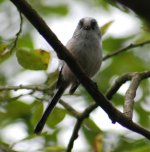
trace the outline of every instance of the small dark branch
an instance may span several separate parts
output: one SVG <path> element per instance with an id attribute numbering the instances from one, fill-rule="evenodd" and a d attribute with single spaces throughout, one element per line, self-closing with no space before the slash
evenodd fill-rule
<path id="1" fill-rule="evenodd" d="M 76 124 L 75 125 L 70 139 L 67 147 L 67 152 L 71 152 L 72 148 L 73 148 L 74 142 L 77 138 L 78 137 L 78 133 L 81 127 L 84 120 L 88 117 L 89 117 L 89 114 L 97 107 L 99 106 L 95 104 L 96 103 L 89 105 L 91 106 L 89 106 L 81 113 L 77 111 L 71 106 L 67 103 L 62 100 L 58 101 L 60 102 L 60 104 L 64 106 L 68 111 L 68 112 L 76 118 L 77 118 Z"/>
<path id="2" fill-rule="evenodd" d="M 107 55 L 103 57 L 103 61 L 104 61 L 110 58 L 120 54 L 126 51 L 130 51 L 129 50 L 134 48 L 141 47 L 147 44 L 150 44 L 150 40 L 145 41 L 140 43 L 135 44 L 131 44 L 121 49 Z"/>
<path id="3" fill-rule="evenodd" d="M 21 12 L 19 12 L 20 22 L 19 29 L 17 33 L 16 32 L 16 37 L 12 43 L 10 50 L 11 54 L 12 52 L 16 46 L 20 35 L 22 31 L 23 19 Z"/>
<path id="4" fill-rule="evenodd" d="M 16 91 L 22 89 L 30 90 L 37 91 L 41 91 L 50 90 L 50 87 L 45 85 L 20 85 L 18 86 L 0 86 L 0 91 L 7 91 L 12 90 Z"/>
<path id="5" fill-rule="evenodd" d="M 59 102 L 71 115 L 78 119 L 80 117 L 81 113 L 77 111 L 71 106 L 67 103 L 65 102 L 61 99 Z"/>
<path id="6" fill-rule="evenodd" d="M 143 72 L 136 72 L 124 74 L 123 75 L 118 77 L 109 89 L 107 90 L 106 95 L 107 99 L 111 100 L 113 96 L 119 89 L 124 83 L 132 79 L 135 75 L 139 75 L 140 79 L 142 80 L 146 79 L 150 77 L 150 71 L 145 71 Z"/>
<path id="7" fill-rule="evenodd" d="M 74 127 L 74 129 L 71 137 L 69 141 L 68 147 L 67 148 L 67 152 L 71 152 L 72 148 L 73 148 L 74 142 L 77 138 L 78 137 L 78 133 L 81 127 L 84 120 L 89 117 L 89 114 L 97 107 L 99 106 L 95 103 L 93 104 L 92 104 L 85 109 L 80 115 L 78 115 L 76 123 Z"/>
<path id="8" fill-rule="evenodd" d="M 139 73 L 140 74 L 141 80 L 143 80 L 149 78 L 150 78 L 150 71 L 147 71 Z"/>
<path id="9" fill-rule="evenodd" d="M 148 139 L 150 140 L 150 131 L 149 131 L 135 123 L 127 117 L 124 115 L 123 116 L 121 112 L 121 114 L 118 113 L 119 118 L 118 123 L 127 128 L 133 131 L 134 132 L 135 132 L 142 135 Z"/>
<path id="10" fill-rule="evenodd" d="M 119 89 L 125 82 L 131 80 L 132 76 L 132 73 L 129 73 L 125 74 L 116 79 L 115 83 L 107 90 L 106 95 L 107 99 L 110 99 L 108 100 L 112 99 L 112 97 Z"/>
<path id="11" fill-rule="evenodd" d="M 85 109 L 80 117 L 84 119 L 89 117 L 89 115 L 92 111 L 98 107 L 98 104 L 94 103 L 90 105 Z"/>
<path id="12" fill-rule="evenodd" d="M 78 133 L 80 129 L 82 123 L 84 119 L 80 119 L 78 118 L 74 127 L 74 129 L 71 137 L 69 141 L 69 144 L 68 144 L 66 152 L 71 152 L 71 151 L 73 147 L 74 142 L 78 137 Z"/>
<path id="13" fill-rule="evenodd" d="M 131 80 L 131 83 L 127 91 L 126 92 L 125 97 L 124 108 L 124 112 L 125 116 L 126 116 L 130 119 L 132 119 L 133 115 L 134 97 L 135 99 L 137 89 L 140 83 L 141 79 L 140 75 L 139 74 L 135 74 Z"/>

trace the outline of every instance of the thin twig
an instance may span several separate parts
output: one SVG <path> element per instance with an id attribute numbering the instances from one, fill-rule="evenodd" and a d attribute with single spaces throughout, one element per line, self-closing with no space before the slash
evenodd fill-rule
<path id="1" fill-rule="evenodd" d="M 110 58 L 120 54 L 126 51 L 129 51 L 131 49 L 144 46 L 145 45 L 150 44 L 150 40 L 145 41 L 140 43 L 135 44 L 131 44 L 123 48 L 118 50 L 103 57 L 103 61 L 104 61 Z"/>
<path id="2" fill-rule="evenodd" d="M 82 123 L 84 119 L 77 119 L 76 122 L 75 127 L 74 125 L 73 133 L 69 141 L 69 144 L 68 144 L 66 152 L 71 152 L 72 148 L 73 148 L 74 142 L 78 137 L 78 133 L 80 129 Z"/>
<path id="3" fill-rule="evenodd" d="M 0 86 L 0 91 L 7 91 L 12 90 L 16 91 L 22 89 L 24 89 L 36 91 L 43 91 L 48 90 L 51 88 L 49 86 L 43 85 L 21 85 L 17 86 Z"/>
<path id="4" fill-rule="evenodd" d="M 76 110 L 71 106 L 67 103 L 61 99 L 60 99 L 59 103 L 64 107 L 65 107 L 65 108 L 70 114 L 76 118 L 77 118 L 82 114 Z"/>
<path id="5" fill-rule="evenodd" d="M 118 77 L 112 85 L 106 92 L 106 96 L 108 100 L 109 98 L 109 100 L 113 98 L 112 97 L 119 89 L 124 83 L 130 80 L 131 80 L 133 73 L 126 73 L 128 74 L 123 74 L 123 75 Z"/>
<path id="6" fill-rule="evenodd" d="M 20 23 L 18 32 L 16 33 L 16 37 L 12 43 L 12 45 L 10 49 L 10 53 L 12 53 L 14 49 L 15 48 L 16 48 L 19 37 L 22 31 L 23 19 L 21 12 L 18 10 L 20 19 Z"/>
<path id="7" fill-rule="evenodd" d="M 96 104 L 95 102 L 94 104 L 92 104 L 85 109 L 82 114 L 78 115 L 78 117 L 73 130 L 72 134 L 67 147 L 67 151 L 65 152 L 71 152 L 72 148 L 73 148 L 74 142 L 77 138 L 78 137 L 78 133 L 84 120 L 89 117 L 89 114 L 97 107 L 99 106 L 97 105 Z"/>

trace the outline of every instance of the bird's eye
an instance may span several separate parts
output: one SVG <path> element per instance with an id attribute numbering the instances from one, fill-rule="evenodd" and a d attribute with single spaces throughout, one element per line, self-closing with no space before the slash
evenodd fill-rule
<path id="1" fill-rule="evenodd" d="M 83 28 L 83 20 L 80 20 L 79 24 L 81 29 L 82 26 Z"/>
<path id="2" fill-rule="evenodd" d="M 91 28 L 94 29 L 95 28 L 97 23 L 96 20 L 92 20 L 91 23 Z"/>

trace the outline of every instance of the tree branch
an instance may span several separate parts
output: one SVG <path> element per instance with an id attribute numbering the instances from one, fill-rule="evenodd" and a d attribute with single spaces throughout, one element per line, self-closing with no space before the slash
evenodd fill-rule
<path id="1" fill-rule="evenodd" d="M 0 86 L 0 91 L 7 91 L 12 90 L 16 91 L 22 89 L 30 90 L 37 91 L 42 91 L 49 90 L 52 88 L 50 86 L 44 85 L 21 85 L 17 86 Z"/>
<path id="2" fill-rule="evenodd" d="M 76 118 L 80 117 L 81 113 L 77 111 L 71 106 L 67 103 L 65 102 L 61 99 L 60 99 L 59 103 L 64 107 L 65 107 L 66 110 L 72 115 Z"/>
<path id="3" fill-rule="evenodd" d="M 19 12 L 20 22 L 20 24 L 18 32 L 16 33 L 16 37 L 12 43 L 12 45 L 10 49 L 11 54 L 12 52 L 16 46 L 20 35 L 22 31 L 23 19 L 21 13 L 22 12 Z"/>
<path id="4" fill-rule="evenodd" d="M 140 75 L 138 74 L 134 74 L 136 75 L 132 77 L 130 85 L 127 91 L 126 92 L 125 96 L 124 109 L 124 113 L 128 118 L 132 119 L 133 115 L 134 97 L 135 99 L 137 89 L 140 83 L 141 79 Z"/>
<path id="5" fill-rule="evenodd" d="M 107 59 L 120 54 L 126 51 L 130 51 L 128 50 L 139 47 L 143 47 L 145 45 L 150 44 L 150 40 L 145 41 L 140 43 L 135 44 L 131 44 L 114 52 L 107 55 L 103 57 L 103 61 L 107 60 Z"/>
<path id="6" fill-rule="evenodd" d="M 72 148 L 73 148 L 74 142 L 77 138 L 78 137 L 78 133 L 81 127 L 84 120 L 89 117 L 89 114 L 97 107 L 99 106 L 95 104 L 92 104 L 86 108 L 80 115 L 78 115 L 76 123 L 74 127 L 73 132 L 70 139 L 67 147 L 67 151 L 65 152 L 71 152 Z"/>
<path id="7" fill-rule="evenodd" d="M 79 80 L 81 84 L 85 87 L 88 92 L 93 98 L 96 103 L 97 104 L 106 112 L 113 123 L 117 122 L 123 126 L 146 137 L 146 138 L 150 139 L 150 132 L 147 130 L 139 126 L 125 116 L 112 105 L 113 104 L 109 102 L 103 94 L 99 92 L 97 86 L 83 73 L 81 69 L 75 61 L 73 57 L 71 55 L 63 45 L 57 38 L 55 35 L 49 28 L 43 20 L 31 6 L 24 0 L 9 0 L 15 4 L 18 9 L 22 12 L 33 25 L 46 40 L 53 48 L 56 52 L 59 58 L 63 60 L 67 63 L 69 67 L 73 72 Z"/>
<path id="8" fill-rule="evenodd" d="M 107 99 L 110 99 L 108 100 L 112 99 L 112 97 L 119 89 L 122 85 L 122 83 L 123 85 L 126 81 L 131 80 L 132 76 L 132 73 L 128 73 L 126 74 L 125 74 L 117 78 L 112 86 L 107 90 L 106 95 Z"/>
<path id="9" fill-rule="evenodd" d="M 131 119 L 132 119 L 133 111 L 134 100 L 138 86 L 139 86 L 140 82 L 146 78 L 150 77 L 150 71 L 144 71 L 146 72 L 132 73 L 131 76 L 131 83 L 127 91 L 126 92 L 125 97 L 124 110 L 124 114 Z"/>
<path id="10" fill-rule="evenodd" d="M 73 149 L 74 140 L 75 142 L 77 135 L 78 137 L 78 133 L 84 120 L 89 117 L 90 113 L 98 107 L 98 105 L 99 104 L 93 103 L 84 110 L 82 114 L 81 112 L 79 116 L 79 114 L 75 109 L 71 108 L 70 105 L 67 104 L 67 107 L 68 107 L 70 108 L 67 108 L 69 111 L 76 111 L 72 114 L 77 118 L 78 118 L 76 122 L 76 126 L 75 124 L 74 129 L 67 148 L 67 152 L 71 152 L 72 147 Z M 150 77 L 150 71 L 144 71 L 146 72 L 136 73 L 128 73 L 123 75 L 119 77 L 107 92 L 106 95 L 107 99 L 111 100 L 113 96 L 118 90 L 122 85 L 124 83 L 127 81 L 131 80 L 138 76 L 139 78 L 140 76 L 140 80 L 142 80 L 146 79 Z M 135 89 L 133 88 L 136 92 L 136 87 Z M 133 96 L 132 98 L 134 98 Z M 65 107 L 66 108 L 66 106 L 63 107 Z"/>

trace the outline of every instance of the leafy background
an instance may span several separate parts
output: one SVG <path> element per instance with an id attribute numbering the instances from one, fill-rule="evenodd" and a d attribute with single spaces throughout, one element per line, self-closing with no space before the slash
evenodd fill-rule
<path id="1" fill-rule="evenodd" d="M 33 130 L 43 111 L 44 107 L 47 103 L 49 96 L 53 95 L 54 88 L 58 75 L 58 60 L 56 55 L 48 45 L 39 35 L 26 19 L 23 17 L 22 29 L 15 47 L 16 34 L 20 27 L 20 19 L 19 14 L 16 9 L 10 1 L 0 0 L 0 62 L 0 129 L 0 151 L 29 151 L 65 151 L 66 147 L 71 135 L 73 127 L 75 123 L 75 119 L 73 115 L 61 105 L 57 106 L 48 120 L 45 128 L 42 134 L 37 136 L 33 134 Z M 101 26 L 110 23 L 106 28 L 102 41 L 104 55 L 111 53 L 132 43 L 136 43 L 143 42 L 150 39 L 150 35 L 146 24 L 129 10 L 115 4 L 110 4 L 101 0 L 73 1 L 50 0 L 52 1 L 36 0 L 28 0 L 49 25 L 63 42 L 65 44 L 67 40 L 72 36 L 67 33 L 72 33 L 78 20 L 82 17 L 89 15 L 97 18 Z M 132 132 L 117 125 L 112 125 L 105 113 L 98 107 L 91 115 L 89 119 L 85 120 L 80 131 L 77 141 L 75 142 L 74 151 L 86 151 L 107 152 L 146 152 L 150 151 L 150 144 L 146 139 Z M 128 50 L 128 51 L 104 61 L 101 70 L 94 79 L 103 93 L 111 86 L 116 78 L 125 73 L 132 72 L 137 72 L 149 70 L 150 57 L 148 45 Z M 136 102 L 134 108 L 134 120 L 145 128 L 150 128 L 150 120 L 149 83 L 148 79 L 142 82 L 137 92 Z M 80 112 L 88 105 L 93 102 L 89 95 L 81 86 L 71 98 L 66 91 L 63 100 L 70 104 L 75 109 Z M 124 95 L 129 83 L 126 83 L 118 92 L 114 97 L 112 101 L 116 107 L 122 110 L 124 99 Z M 67 30 L 63 31 L 63 24 L 68 25 Z M 31 89 L 21 89 L 21 85 L 27 86 Z M 16 88 L 4 89 L 6 86 L 16 86 Z M 121 17 L 130 18 L 124 23 Z M 133 26 L 128 31 L 125 27 Z M 116 23 L 120 23 L 118 28 Z M 106 122 L 105 126 L 102 122 Z M 125 28 L 128 32 L 124 31 Z M 73 24 L 70 23 L 72 20 Z"/>

